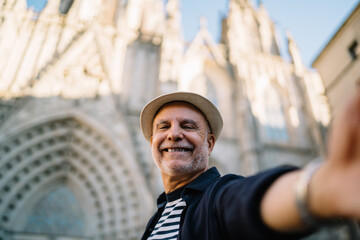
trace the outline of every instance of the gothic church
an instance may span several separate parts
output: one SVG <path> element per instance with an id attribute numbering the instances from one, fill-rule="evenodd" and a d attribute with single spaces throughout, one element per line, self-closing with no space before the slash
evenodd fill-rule
<path id="1" fill-rule="evenodd" d="M 280 164 L 303 165 L 324 152 L 324 132 L 330 117 L 322 83 L 318 73 L 304 66 L 300 53 L 290 33 L 287 33 L 290 62 L 281 57 L 275 27 L 263 6 L 254 7 L 249 0 L 229 0 L 228 15 L 222 20 L 222 36 L 219 44 L 209 34 L 204 19 L 195 38 L 189 43 L 184 42 L 182 34 L 180 0 L 59 0 L 49 0 L 41 13 L 29 10 L 25 0 L 0 0 L 0 239 L 69 239 L 139 239 L 146 223 L 156 207 L 155 199 L 162 190 L 162 183 L 157 169 L 152 160 L 149 143 L 143 138 L 139 126 L 139 115 L 142 108 L 149 100 L 161 94 L 179 90 L 196 92 L 209 98 L 217 105 L 224 118 L 224 129 L 211 157 L 210 165 L 217 166 L 222 174 L 231 172 L 246 175 Z"/>

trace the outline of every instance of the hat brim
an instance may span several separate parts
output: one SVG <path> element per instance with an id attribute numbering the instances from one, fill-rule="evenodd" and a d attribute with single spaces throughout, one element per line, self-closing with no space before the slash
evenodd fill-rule
<path id="1" fill-rule="evenodd" d="M 161 107 L 168 103 L 173 102 L 185 102 L 190 104 L 194 106 L 202 112 L 207 120 L 210 126 L 211 130 L 217 140 L 219 136 L 223 125 L 223 121 L 220 113 L 214 104 L 204 97 L 198 94 L 193 93 L 189 92 L 175 92 L 160 96 L 156 98 L 151 101 L 142 109 L 140 117 L 140 124 L 142 132 L 146 140 L 150 141 L 152 135 L 152 131 L 153 121 L 157 113 Z"/>

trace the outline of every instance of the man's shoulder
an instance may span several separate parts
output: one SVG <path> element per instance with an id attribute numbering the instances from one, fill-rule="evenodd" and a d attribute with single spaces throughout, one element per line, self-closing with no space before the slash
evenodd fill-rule
<path id="1" fill-rule="evenodd" d="M 221 192 L 235 183 L 236 184 L 243 182 L 246 178 L 243 176 L 235 174 L 229 173 L 231 174 L 227 174 L 220 176 L 212 181 L 207 187 L 205 191 L 205 195 L 209 194 L 214 195 L 215 193 L 215 195 Z"/>
<path id="2" fill-rule="evenodd" d="M 220 184 L 224 184 L 229 183 L 235 181 L 242 181 L 246 179 L 244 176 L 231 173 L 223 175 L 218 179 L 218 180 Z"/>

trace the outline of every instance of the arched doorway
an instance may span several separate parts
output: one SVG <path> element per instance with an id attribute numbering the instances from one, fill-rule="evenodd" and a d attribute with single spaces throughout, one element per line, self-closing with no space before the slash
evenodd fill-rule
<path id="1" fill-rule="evenodd" d="M 85 119 L 71 116 L 59 116 L 31 123 L 22 129 L 14 130 L 7 138 L 0 141 L 0 188 L 2 192 L 0 199 L 0 226 L 10 234 L 32 235 L 41 234 L 55 238 L 60 235 L 82 239 L 136 239 L 144 226 L 144 213 L 150 211 L 146 193 L 146 185 L 141 183 L 142 175 L 133 168 L 129 161 L 135 161 L 135 157 L 132 159 L 124 158 L 122 152 L 127 149 L 117 149 L 110 138 L 105 133 Z M 66 225 L 71 223 L 71 229 Z M 63 226 L 60 224 L 66 221 Z"/>

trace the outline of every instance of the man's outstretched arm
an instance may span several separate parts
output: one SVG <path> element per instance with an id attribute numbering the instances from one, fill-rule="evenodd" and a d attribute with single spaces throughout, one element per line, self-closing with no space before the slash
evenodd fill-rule
<path id="1" fill-rule="evenodd" d="M 358 89 L 355 95 L 336 117 L 331 130 L 328 146 L 328 154 L 324 163 L 314 174 L 310 181 L 309 187 L 308 204 L 310 213 L 317 218 L 321 219 L 342 218 L 354 218 L 360 221 L 360 90 Z M 264 221 L 270 228 L 282 232 L 289 232 L 305 230 L 308 226 L 301 220 L 299 209 L 296 204 L 295 189 L 303 170 L 299 170 L 284 175 L 274 182 L 267 191 L 261 203 L 261 214 Z"/>

